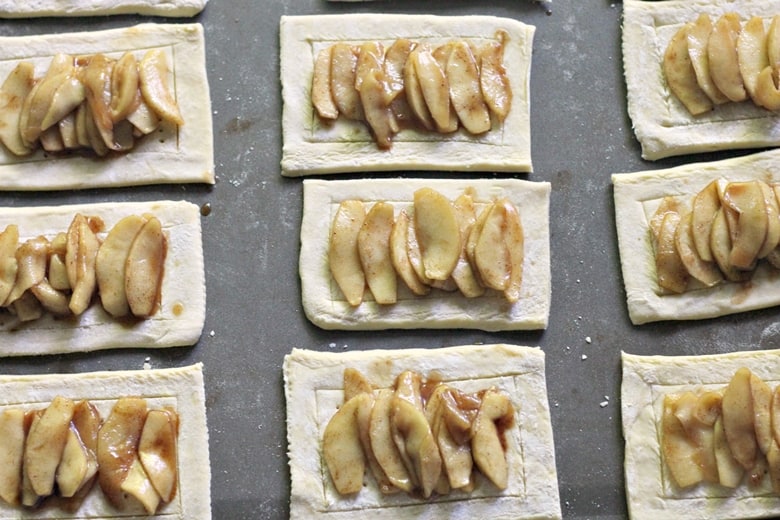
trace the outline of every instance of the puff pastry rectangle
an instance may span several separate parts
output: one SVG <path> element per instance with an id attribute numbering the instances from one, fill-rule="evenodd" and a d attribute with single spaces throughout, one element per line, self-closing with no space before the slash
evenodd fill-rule
<path id="1" fill-rule="evenodd" d="M 60 16 L 97 16 L 127 14 L 136 14 L 152 16 L 185 17 L 193 16 L 203 10 L 208 0 L 72 0 L 68 1 L 56 0 L 0 0 L 0 18 L 42 17 L 47 16 L 55 17 Z"/>
<path id="2" fill-rule="evenodd" d="M 708 13 L 714 20 L 726 12 L 737 12 L 743 20 L 755 15 L 770 18 L 780 12 L 780 0 L 745 0 L 738 2 L 727 0 L 678 0 L 662 1 L 624 0 L 622 41 L 624 68 L 627 87 L 628 109 L 636 136 L 642 146 L 642 155 L 644 159 L 654 160 L 670 156 L 718 150 L 775 146 L 780 142 L 780 117 L 749 102 L 724 104 L 709 112 L 693 117 L 669 91 L 662 70 L 662 61 L 666 46 L 676 31 L 685 23 L 695 21 L 700 13 Z"/>
<path id="3" fill-rule="evenodd" d="M 133 214 L 151 213 L 159 219 L 167 239 L 168 248 L 165 260 L 160 307 L 152 317 L 129 324 L 111 317 L 97 301 L 76 319 L 55 319 L 49 313 L 37 320 L 21 324 L 11 315 L 6 313 L 0 315 L 1 356 L 53 354 L 133 347 L 153 348 L 192 345 L 200 338 L 205 318 L 205 279 L 199 207 L 184 201 L 160 201 L 137 203 L 104 203 L 48 207 L 0 208 L 0 231 L 11 223 L 19 226 L 20 242 L 41 235 L 53 238 L 59 231 L 66 231 L 74 215 L 79 211 L 86 216 L 99 216 L 104 222 L 107 230 L 123 217 Z"/>
<path id="4" fill-rule="evenodd" d="M 683 518 L 694 520 L 715 520 L 775 517 L 780 514 L 780 497 L 772 493 L 768 483 L 756 489 L 745 485 L 733 490 L 715 485 L 702 484 L 683 492 L 673 490 L 660 454 L 659 437 L 664 395 L 699 388 L 719 389 L 725 387 L 739 367 L 746 367 L 772 387 L 780 382 L 780 351 L 772 350 L 696 356 L 639 356 L 622 353 L 623 378 L 621 392 L 623 432 L 625 443 L 625 473 L 628 508 L 632 519 Z"/>
<path id="5" fill-rule="evenodd" d="M 635 324 L 664 320 L 702 319 L 780 305 L 780 279 L 764 264 L 760 264 L 751 280 L 745 283 L 722 283 L 713 287 L 688 291 L 682 294 L 660 294 L 656 279 L 654 252 L 648 228 L 649 221 L 664 196 L 684 196 L 689 200 L 711 181 L 721 178 L 731 181 L 759 179 L 772 182 L 780 182 L 780 150 L 772 150 L 742 157 L 705 163 L 697 163 L 666 169 L 613 175 L 614 195 L 619 251 L 630 319 Z"/>
<path id="6" fill-rule="evenodd" d="M 280 25 L 282 94 L 283 98 L 283 139 L 282 174 L 287 176 L 362 171 L 415 170 L 500 171 L 523 172 L 531 171 L 529 84 L 534 27 L 511 19 L 483 16 L 447 17 L 428 15 L 347 14 L 346 15 L 282 16 Z M 502 125 L 481 136 L 470 136 L 462 130 L 450 135 L 428 134 L 407 130 L 396 135 L 391 150 L 380 150 L 364 124 L 341 118 L 327 128 L 319 123 L 311 102 L 311 88 L 315 56 L 323 48 L 338 42 L 392 41 L 401 37 L 419 42 L 442 43 L 454 39 L 482 40 L 493 39 L 498 29 L 505 29 L 509 33 L 504 59 L 513 94 L 511 111 Z"/>
<path id="7" fill-rule="evenodd" d="M 118 511 L 111 506 L 96 484 L 78 511 L 71 514 L 55 509 L 48 511 L 54 515 L 35 510 L 23 510 L 0 501 L 0 519 L 40 518 L 75 519 L 91 518 L 107 520 L 117 518 L 172 518 L 207 520 L 211 519 L 210 488 L 210 465 L 203 376 L 201 363 L 179 368 L 129 371 L 112 371 L 71 374 L 22 375 L 0 376 L 0 411 L 9 408 L 37 409 L 44 408 L 58 395 L 74 400 L 86 399 L 97 407 L 103 419 L 107 418 L 117 398 L 134 396 L 145 398 L 150 408 L 173 407 L 179 418 L 178 453 L 178 490 L 173 501 L 163 507 L 152 517 L 140 512 Z"/>
<path id="8" fill-rule="evenodd" d="M 20 61 L 29 61 L 36 66 L 36 77 L 40 77 L 48 67 L 54 54 L 61 52 L 76 55 L 101 53 L 117 57 L 127 51 L 134 51 L 140 59 L 148 49 L 159 48 L 165 52 L 172 75 L 170 84 L 185 123 L 179 127 L 163 123 L 161 130 L 138 141 L 134 149 L 124 154 L 107 156 L 102 158 L 83 155 L 52 156 L 41 151 L 25 157 L 15 156 L 0 144 L 0 190 L 38 190 L 71 189 L 171 183 L 215 183 L 210 97 L 205 65 L 204 28 L 199 24 L 143 24 L 127 28 L 101 31 L 0 38 L 0 82 L 4 80 Z"/>
<path id="9" fill-rule="evenodd" d="M 304 184 L 304 211 L 301 232 L 301 248 L 299 268 L 304 311 L 312 322 L 325 329 L 350 329 L 359 330 L 401 328 L 467 328 L 487 330 L 526 330 L 546 328 L 550 309 L 549 200 L 550 184 L 512 179 L 491 180 L 375 179 L 340 181 L 328 181 L 305 179 Z M 525 250 L 521 294 L 518 302 L 511 304 L 498 292 L 475 298 L 467 298 L 458 293 L 435 290 L 425 297 L 413 296 L 399 281 L 398 302 L 392 305 L 380 305 L 372 301 L 364 301 L 359 307 L 351 307 L 333 280 L 328 263 L 328 250 L 331 223 L 341 201 L 355 199 L 368 203 L 382 200 L 393 204 L 396 211 L 411 206 L 414 191 L 424 187 L 434 188 L 452 201 L 468 187 L 476 189 L 475 201 L 488 201 L 495 197 L 508 197 L 518 208 L 523 225 Z"/>
<path id="10" fill-rule="evenodd" d="M 561 518 L 553 440 L 546 389 L 544 354 L 540 349 L 499 344 L 452 347 L 433 350 L 419 349 L 358 351 L 342 353 L 325 353 L 296 349 L 285 358 L 284 369 L 289 454 L 292 484 L 291 495 L 291 518 L 298 519 L 317 517 L 329 520 L 349 520 L 370 517 L 385 519 L 412 518 L 449 518 L 455 520 L 477 518 L 505 519 L 512 518 Z M 376 387 L 391 387 L 396 376 L 406 368 L 426 374 L 435 369 L 450 386 L 468 391 L 495 386 L 508 393 L 516 409 L 516 426 L 507 437 L 510 472 L 508 489 L 501 492 L 482 481 L 471 495 L 454 495 L 445 499 L 421 500 L 403 494 L 383 496 L 370 476 L 366 478 L 367 484 L 356 497 L 341 498 L 334 489 L 320 455 L 320 445 L 325 426 L 336 409 L 343 401 L 343 372 L 346 367 L 358 368 Z"/>

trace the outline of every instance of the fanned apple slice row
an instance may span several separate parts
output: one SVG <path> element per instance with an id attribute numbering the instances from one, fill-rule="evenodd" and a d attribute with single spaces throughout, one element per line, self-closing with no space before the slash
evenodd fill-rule
<path id="1" fill-rule="evenodd" d="M 44 119 L 49 111 L 56 91 L 66 79 L 74 74 L 74 61 L 72 56 L 60 53 L 55 55 L 45 75 L 36 82 L 29 94 L 24 100 L 19 126 L 22 138 L 25 143 L 34 143 L 39 137 L 44 129 L 43 124 Z"/>
<path id="2" fill-rule="evenodd" d="M 148 317 L 153 315 L 159 306 L 160 302 L 163 271 L 166 253 L 166 238 L 159 219 L 153 216 L 147 216 L 146 221 L 136 235 L 129 250 L 125 266 L 125 292 L 130 310 L 135 317 Z"/>
<path id="3" fill-rule="evenodd" d="M 24 473 L 28 478 L 33 491 L 38 496 L 49 496 L 53 491 L 57 468 L 60 462 L 67 440 L 70 424 L 76 404 L 67 398 L 58 397 L 53 400 L 40 417 L 31 427 L 25 443 L 23 466 Z"/>
<path id="4" fill-rule="evenodd" d="M 711 100 L 700 87 L 697 81 L 696 74 L 688 50 L 688 32 L 694 23 L 689 23 L 682 27 L 673 37 L 665 52 L 663 59 L 663 71 L 670 89 L 692 115 L 699 115 L 710 111 L 713 107 Z"/>
<path id="5" fill-rule="evenodd" d="M 95 266 L 97 283 L 102 306 L 114 317 L 126 316 L 130 311 L 125 285 L 127 260 L 134 240 L 146 222 L 144 217 L 137 215 L 131 215 L 120 220 L 109 232 L 98 251 Z"/>
<path id="6" fill-rule="evenodd" d="M 682 216 L 677 228 L 674 239 L 676 248 L 678 252 L 680 259 L 688 273 L 707 287 L 711 287 L 723 281 L 723 276 L 713 261 L 706 261 L 702 259 L 695 245 L 695 238 L 693 234 L 693 213 L 689 212 Z"/>

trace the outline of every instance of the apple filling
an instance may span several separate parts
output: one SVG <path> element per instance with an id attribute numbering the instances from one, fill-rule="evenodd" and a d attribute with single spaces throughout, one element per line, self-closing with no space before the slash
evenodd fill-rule
<path id="1" fill-rule="evenodd" d="M 76 402 L 64 397 L 56 397 L 45 409 L 27 410 L 9 408 L 0 413 L 0 437 L 4 440 L 0 449 L 0 497 L 11 506 L 40 507 L 52 502 L 65 511 L 77 511 L 97 481 L 103 493 L 115 508 L 122 510 L 141 504 L 148 514 L 155 514 L 161 504 L 170 502 L 176 494 L 178 477 L 177 458 L 178 414 L 170 409 L 148 409 L 146 400 L 139 398 L 120 398 L 104 421 L 95 405 L 85 400 Z"/>
<path id="2" fill-rule="evenodd" d="M 666 49 L 663 60 L 663 70 L 670 90 L 692 115 L 700 115 L 723 103 L 750 100 L 757 105 L 768 110 L 780 110 L 780 15 L 774 17 L 767 29 L 762 18 L 753 16 L 743 25 L 738 14 L 730 12 L 713 21 L 707 14 L 701 14 L 696 21 L 685 24 L 673 37 Z"/>
<path id="3" fill-rule="evenodd" d="M 139 318 L 147 318 L 155 314 L 159 306 L 164 262 L 167 250 L 167 242 L 160 221 L 152 215 L 132 215 L 120 220 L 102 239 L 104 224 L 100 218 L 76 214 L 66 232 L 61 232 L 52 238 L 39 236 L 20 243 L 18 225 L 8 225 L 0 234 L 0 308 L 13 314 L 22 322 L 38 319 L 46 312 L 59 317 L 81 315 L 90 307 L 97 293 L 104 309 L 114 317 L 132 316 Z"/>
<path id="4" fill-rule="evenodd" d="M 441 133 L 453 133 L 461 126 L 469 133 L 475 135 L 484 134 L 492 128 L 494 121 L 503 122 L 511 107 L 512 92 L 503 63 L 504 47 L 508 38 L 506 31 L 498 31 L 495 39 L 479 46 L 474 42 L 458 40 L 435 46 L 403 39 L 396 40 L 386 48 L 381 42 L 367 42 L 359 44 L 337 43 L 321 50 L 316 57 L 311 92 L 312 103 L 321 121 L 332 121 L 341 117 L 367 123 L 379 148 L 390 149 L 394 135 L 404 128 L 412 128 Z"/>
<path id="5" fill-rule="evenodd" d="M 358 370 L 349 368 L 344 370 L 344 402 L 325 427 L 322 446 L 323 458 L 336 490 L 343 495 L 356 494 L 362 489 L 367 466 L 383 494 L 393 494 L 401 491 L 417 496 L 447 495 L 453 490 L 472 492 L 477 471 L 499 489 L 507 489 L 509 469 L 505 451 L 505 432 L 514 425 L 515 410 L 508 396 L 494 387 L 471 394 L 453 388 L 435 378 L 424 379 L 418 372 L 404 371 L 396 379 L 394 388 L 374 388 Z"/>
<path id="6" fill-rule="evenodd" d="M 780 269 L 780 201 L 780 185 L 772 185 L 760 180 L 730 182 L 720 179 L 710 183 L 689 202 L 673 197 L 665 197 L 650 220 L 651 239 L 655 249 L 655 262 L 658 285 L 664 290 L 675 294 L 702 287 L 711 287 L 726 281 L 739 282 L 750 280 L 757 267 L 764 261 L 773 267 Z"/>
<path id="7" fill-rule="evenodd" d="M 780 494 L 780 395 L 780 386 L 774 389 L 745 367 L 738 369 L 727 386 L 723 389 L 691 391 L 665 395 L 661 423 L 661 448 L 663 459 L 675 484 L 683 489 L 704 482 L 734 488 L 744 484 L 758 487 L 768 474 L 773 491 Z"/>
<path id="8" fill-rule="evenodd" d="M 169 69 L 165 55 L 160 49 L 151 49 L 139 60 L 129 51 L 117 60 L 100 54 L 86 56 L 73 56 L 62 53 L 55 55 L 43 77 L 36 78 L 33 63 L 20 62 L 0 87 L 0 140 L 11 153 L 20 156 L 28 155 L 40 147 L 47 152 L 61 152 L 75 150 L 90 150 L 98 156 L 104 156 L 111 152 L 127 152 L 134 147 L 136 140 L 155 131 L 163 121 L 178 125 L 183 125 L 183 119 L 169 85 Z"/>
<path id="9" fill-rule="evenodd" d="M 413 205 L 396 212 L 392 204 L 384 201 L 374 202 L 367 211 L 364 201 L 348 200 L 341 202 L 332 223 L 328 254 L 331 274 L 350 305 L 358 306 L 362 303 L 366 286 L 378 304 L 396 304 L 398 277 L 414 295 L 425 296 L 434 288 L 450 291 L 458 290 L 468 298 L 482 296 L 489 289 L 502 292 L 507 301 L 514 303 L 520 299 L 524 256 L 524 237 L 519 212 L 513 203 L 504 197 L 484 204 L 474 200 L 473 190 L 466 190 L 453 202 L 430 187 L 415 191 Z"/>

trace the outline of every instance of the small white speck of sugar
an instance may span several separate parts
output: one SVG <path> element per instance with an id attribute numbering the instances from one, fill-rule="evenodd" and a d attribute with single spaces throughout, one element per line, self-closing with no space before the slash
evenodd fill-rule
<path id="1" fill-rule="evenodd" d="M 592 342 L 592 338 L 589 336 L 588 335 L 585 339 L 585 341 L 587 344 L 591 344 Z"/>
<path id="2" fill-rule="evenodd" d="M 334 343 L 329 343 L 328 347 L 331 349 L 334 349 L 336 346 L 336 344 Z"/>
<path id="3" fill-rule="evenodd" d="M 215 336 L 215 332 L 216 331 L 212 330 L 209 333 L 210 338 Z"/>
<path id="4" fill-rule="evenodd" d="M 599 406 L 602 408 L 604 408 L 609 405 L 608 401 L 603 401 L 599 403 Z"/>
<path id="5" fill-rule="evenodd" d="M 585 360 L 589 357 L 585 354 L 584 353 L 581 357 L 582 360 Z"/>

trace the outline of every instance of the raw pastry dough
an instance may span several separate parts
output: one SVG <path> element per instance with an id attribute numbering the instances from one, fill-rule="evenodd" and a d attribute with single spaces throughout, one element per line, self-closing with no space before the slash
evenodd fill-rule
<path id="1" fill-rule="evenodd" d="M 139 203 L 108 203 L 50 207 L 0 208 L 0 230 L 11 224 L 19 224 L 20 242 L 42 234 L 51 237 L 60 231 L 66 231 L 75 213 L 100 216 L 109 230 L 119 219 L 131 214 L 152 213 L 160 220 L 168 241 L 168 249 L 165 261 L 160 309 L 151 318 L 128 323 L 114 319 L 96 302 L 77 319 L 55 319 L 48 313 L 38 320 L 19 325 L 10 314 L 0 314 L 0 332 L 2 336 L 0 356 L 51 354 L 131 347 L 169 347 L 195 344 L 200 336 L 205 319 L 205 277 L 201 236 L 200 212 L 196 205 L 186 202 L 159 201 Z"/>
<path id="2" fill-rule="evenodd" d="M 622 45 L 625 77 L 627 86 L 628 110 L 636 135 L 642 146 L 642 157 L 651 160 L 677 155 L 728 149 L 776 146 L 780 141 L 779 115 L 756 106 L 752 102 L 726 104 L 717 107 L 712 111 L 696 117 L 690 115 L 683 105 L 669 92 L 662 70 L 663 55 L 668 43 L 677 30 L 685 23 L 694 21 L 700 13 L 707 13 L 714 19 L 727 12 L 737 12 L 744 22 L 751 15 L 770 18 L 780 12 L 780 0 L 745 0 L 738 2 L 730 0 L 674 0 L 659 2 L 636 0 L 624 0 Z"/>
<path id="3" fill-rule="evenodd" d="M 194 16 L 204 9 L 208 0 L 61 0 L 0 0 L 0 18 L 40 17 L 47 16 L 96 16 L 126 14 L 136 14 L 153 16 L 186 17 Z"/>
<path id="4" fill-rule="evenodd" d="M 146 398 L 150 408 L 174 407 L 179 417 L 178 454 L 178 491 L 173 501 L 163 506 L 156 516 L 148 517 L 141 507 L 132 518 L 182 518 L 198 520 L 211 519 L 210 486 L 210 465 L 202 363 L 179 368 L 129 371 L 113 371 L 72 374 L 21 375 L 0 376 L 0 410 L 7 408 L 45 408 L 58 394 L 75 400 L 87 399 L 98 408 L 103 419 L 107 418 L 116 400 L 121 397 L 136 396 Z M 97 519 L 128 518 L 129 511 L 119 512 L 112 508 L 96 484 L 77 514 L 69 514 L 60 510 L 52 510 L 58 519 L 93 518 Z M 0 520 L 27 518 L 54 518 L 40 511 L 19 509 L 0 501 Z"/>
<path id="5" fill-rule="evenodd" d="M 26 157 L 15 156 L 0 144 L 0 190 L 32 190 L 71 189 L 169 183 L 214 183 L 214 164 L 210 96 L 206 73 L 203 27 L 199 24 L 144 24 L 128 28 L 103 31 L 15 37 L 0 37 L 0 79 L 1 83 L 21 60 L 32 62 L 36 68 L 36 76 L 41 76 L 48 67 L 54 54 L 60 52 L 77 55 L 100 53 L 118 57 L 127 50 L 138 49 L 138 59 L 150 48 L 164 49 L 173 76 L 171 84 L 185 123 L 178 128 L 169 124 L 162 124 L 163 131 L 144 137 L 130 153 L 99 158 L 76 154 L 65 156 L 51 156 L 40 151 Z"/>
<path id="6" fill-rule="evenodd" d="M 299 268 L 304 311 L 312 322 L 325 329 L 355 329 L 360 330 L 398 328 L 473 328 L 485 330 L 525 330 L 546 328 L 550 309 L 549 198 L 551 184 L 510 179 L 500 180 L 478 180 L 378 179 L 346 181 L 325 181 L 306 179 L 304 183 L 304 212 L 301 230 L 301 248 Z M 509 303 L 500 292 L 490 292 L 478 298 L 466 298 L 458 291 L 451 293 L 435 290 L 425 297 L 414 296 L 401 282 L 398 288 L 398 303 L 391 305 L 379 305 L 368 297 L 359 307 L 351 307 L 341 293 L 331 275 L 328 263 L 329 236 L 331 223 L 340 202 L 349 199 L 358 199 L 367 202 L 383 200 L 393 204 L 396 210 L 411 206 L 414 191 L 423 187 L 431 187 L 453 201 L 468 186 L 476 189 L 475 201 L 487 201 L 494 197 L 507 196 L 518 208 L 525 233 L 523 276 L 520 299 L 514 304 Z"/>
<path id="7" fill-rule="evenodd" d="M 660 170 L 612 175 L 619 249 L 630 319 L 635 324 L 663 320 L 702 319 L 780 305 L 780 279 L 775 271 L 762 262 L 750 281 L 743 283 L 723 283 L 710 288 L 691 290 L 681 294 L 660 294 L 656 279 L 654 253 L 647 224 L 664 196 L 684 196 L 688 201 L 712 180 L 722 178 L 732 181 L 759 179 L 770 182 L 780 182 L 780 150 L 772 150 L 742 157 L 706 163 L 698 163 Z"/>
<path id="8" fill-rule="evenodd" d="M 458 520 L 473 518 L 507 519 L 530 518 L 561 518 L 553 440 L 547 397 L 543 351 L 533 348 L 498 344 L 454 347 L 433 350 L 417 349 L 360 351 L 341 353 L 325 353 L 296 349 L 285 357 L 284 370 L 288 441 L 292 484 L 291 499 L 291 519 L 301 519 L 316 516 L 330 520 L 364 519 L 367 515 L 380 519 L 414 518 L 419 519 L 448 518 Z M 356 497 L 342 498 L 334 489 L 320 455 L 320 441 L 325 426 L 343 399 L 343 370 L 347 367 L 357 368 L 377 387 L 391 387 L 397 374 L 408 368 L 426 374 L 434 370 L 441 374 L 444 382 L 468 392 L 494 385 L 509 393 L 516 408 L 516 427 L 508 437 L 507 453 L 510 463 L 509 487 L 502 493 L 481 477 L 477 482 L 477 487 L 471 495 L 455 493 L 441 500 L 423 500 L 410 497 L 404 493 L 387 496 L 381 495 L 372 476 L 366 476 L 366 486 Z"/>
<path id="9" fill-rule="evenodd" d="M 625 472 L 627 499 L 630 516 L 635 520 L 665 518 L 679 518 L 708 520 L 762 518 L 780 515 L 780 497 L 772 493 L 767 477 L 757 489 L 742 485 L 734 490 L 711 484 L 702 484 L 683 491 L 673 488 L 661 458 L 659 440 L 664 395 L 700 387 L 716 389 L 726 386 L 738 368 L 747 367 L 772 387 L 780 382 L 780 351 L 755 351 L 701 356 L 639 356 L 622 353 L 623 376 L 621 391 L 623 434 L 625 441 Z"/>
<path id="10" fill-rule="evenodd" d="M 281 76 L 283 100 L 283 141 L 282 174 L 288 176 L 358 171 L 406 170 L 531 171 L 529 84 L 534 27 L 511 19 L 483 16 L 446 17 L 426 15 L 349 14 L 324 16 L 283 16 L 280 25 L 281 59 Z M 398 38 L 435 43 L 456 39 L 484 40 L 494 38 L 497 29 L 507 30 L 509 37 L 505 50 L 504 60 L 513 93 L 511 111 L 501 127 L 495 128 L 481 136 L 472 136 L 461 130 L 450 136 L 405 130 L 395 136 L 391 150 L 379 150 L 364 123 L 340 119 L 328 127 L 320 123 L 313 108 L 310 96 L 314 59 L 321 49 L 338 41 L 354 42 L 371 41 L 391 42 Z"/>

